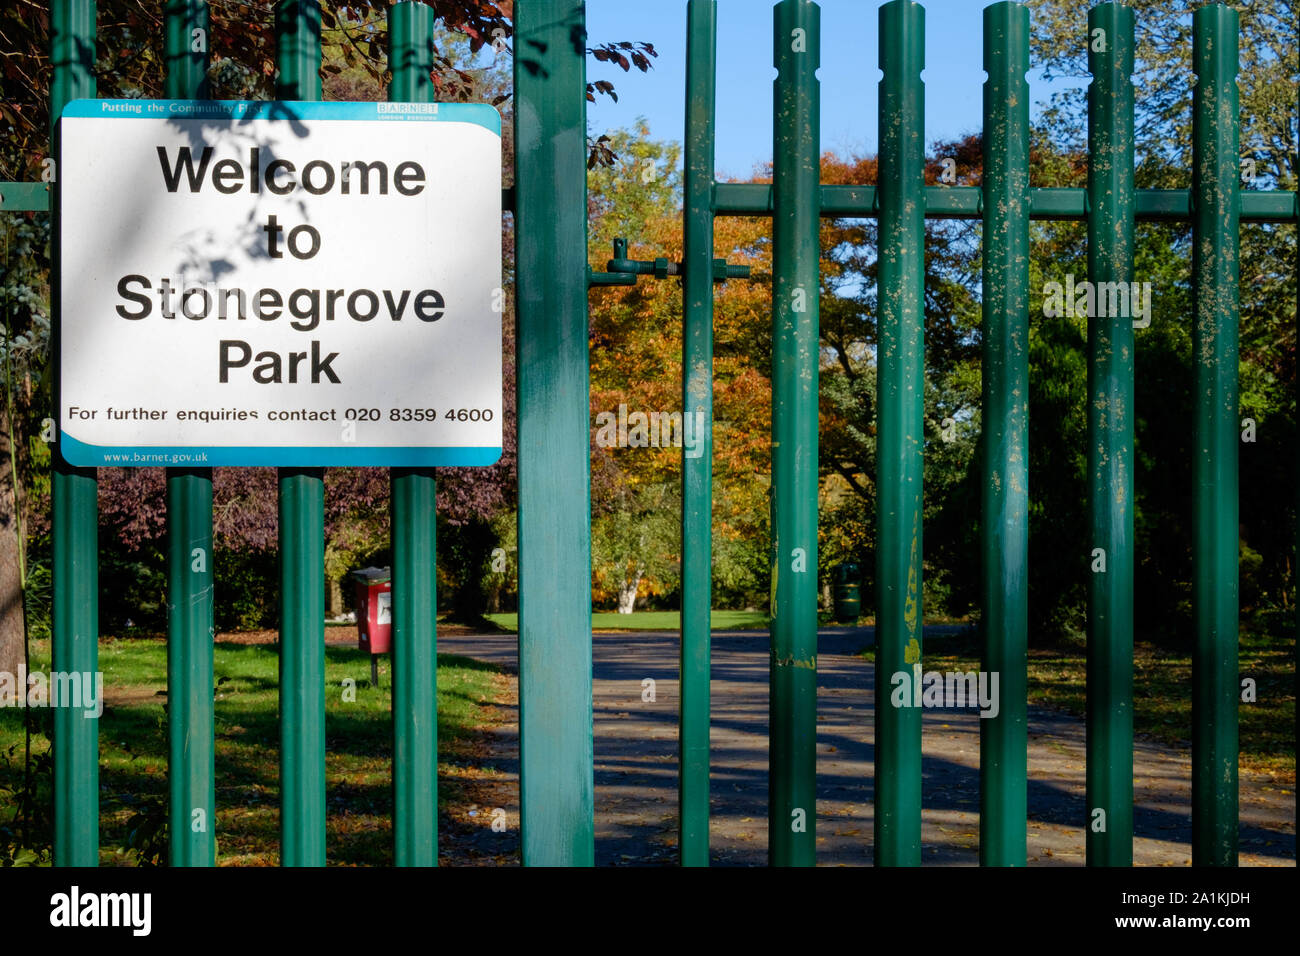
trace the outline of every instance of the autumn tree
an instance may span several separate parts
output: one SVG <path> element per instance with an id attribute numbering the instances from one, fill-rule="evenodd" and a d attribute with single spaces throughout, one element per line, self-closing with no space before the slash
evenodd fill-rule
<path id="1" fill-rule="evenodd" d="M 682 412 L 682 315 L 680 280 L 642 277 L 635 286 L 602 288 L 592 293 L 591 334 L 593 441 L 592 491 L 594 588 L 596 602 L 613 601 L 620 610 L 630 611 L 640 595 L 675 603 L 680 573 L 681 447 L 663 447 L 668 436 L 659 432 L 660 446 L 611 447 L 600 436 L 600 415 L 617 413 L 621 404 L 631 412 Z M 719 219 L 716 228 L 715 253 L 751 267 L 758 280 L 732 280 L 720 285 L 715 302 L 713 547 L 715 576 L 721 602 L 742 595 L 746 601 L 766 590 L 768 444 L 770 432 L 770 383 L 758 366 L 770 326 L 770 244 L 765 220 Z M 592 217 L 589 248 L 592 268 L 604 270 L 614 238 L 627 238 L 632 259 L 680 261 L 683 254 L 677 145 L 653 141 L 644 128 L 611 133 L 610 144 L 622 158 L 618 165 L 589 174 Z"/>

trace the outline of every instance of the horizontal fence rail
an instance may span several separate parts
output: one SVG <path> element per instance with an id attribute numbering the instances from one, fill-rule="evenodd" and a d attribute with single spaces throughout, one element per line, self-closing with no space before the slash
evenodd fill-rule
<path id="1" fill-rule="evenodd" d="M 1089 51 L 1088 187 L 1041 188 L 1029 184 L 1028 7 L 998 2 L 984 10 L 984 172 L 981 186 L 924 185 L 924 7 L 908 0 L 880 6 L 879 184 L 831 185 L 818 182 L 820 8 L 811 0 L 782 0 L 773 7 L 774 177 L 770 185 L 715 181 L 717 0 L 688 0 L 683 230 L 683 338 L 683 409 L 705 419 L 704 456 L 683 458 L 679 848 L 681 865 L 709 864 L 713 316 L 715 279 L 737 274 L 712 255 L 717 216 L 770 216 L 774 233 L 769 854 L 772 865 L 815 864 L 818 522 L 819 219 L 879 218 L 878 503 L 875 864 L 917 866 L 921 862 L 921 714 L 880 699 L 894 672 L 921 672 L 924 236 L 926 219 L 980 220 L 984 226 L 982 326 L 982 668 L 1002 673 L 1002 712 L 981 725 L 981 865 L 1026 865 L 1029 222 L 1043 220 L 1087 222 L 1090 280 L 1131 282 L 1135 222 L 1188 222 L 1193 230 L 1195 394 L 1193 864 L 1237 864 L 1238 243 L 1241 222 L 1300 224 L 1299 194 L 1239 187 L 1236 12 L 1216 3 L 1194 13 L 1193 186 L 1189 189 L 1134 189 L 1133 10 L 1115 2 L 1092 7 L 1086 25 L 1110 41 Z M 516 214 L 517 280 L 520 788 L 523 863 L 588 866 L 595 860 L 591 650 L 590 419 L 587 295 L 590 285 L 635 283 L 636 276 L 589 272 L 587 254 L 585 44 L 584 0 L 515 0 L 514 9 L 516 171 L 504 205 Z M 1087 858 L 1089 865 L 1131 865 L 1133 840 L 1134 335 L 1128 317 L 1088 320 L 1088 551 L 1105 553 L 1107 571 L 1088 581 Z M 170 861 L 176 867 L 216 863 L 213 722 L 212 482 L 210 470 L 167 470 Z M 322 470 L 281 469 L 279 484 L 281 574 L 281 862 L 320 867 L 326 860 Z M 436 478 L 431 470 L 394 470 L 391 476 L 394 643 L 394 840 L 397 865 L 437 865 Z M 54 670 L 98 671 L 97 474 L 68 465 L 56 449 L 53 468 Z M 93 867 L 99 856 L 98 729 L 79 710 L 54 712 L 54 863 Z M 51 124 L 71 98 L 94 97 L 95 0 L 54 0 L 51 9 Z M 316 0 L 277 1 L 277 97 L 320 99 L 320 9 Z M 206 97 L 208 5 L 200 0 L 165 0 L 167 97 Z M 391 100 L 431 102 L 432 9 L 408 0 L 390 11 Z M 53 212 L 49 183 L 0 183 L 0 211 Z M 55 354 L 60 333 L 58 281 L 53 281 Z"/>
<path id="2" fill-rule="evenodd" d="M 720 216 L 771 216 L 773 209 L 773 185 L 716 181 L 712 185 L 711 211 Z M 1090 210 L 1086 188 L 1056 187 L 1030 187 L 1029 196 L 1031 220 L 1086 221 Z M 985 213 L 982 187 L 924 186 L 923 195 L 926 219 L 982 219 Z M 835 184 L 819 186 L 819 215 L 824 218 L 879 218 L 877 187 Z M 1135 194 L 1135 217 L 1137 221 L 1168 222 L 1191 221 L 1194 215 L 1194 197 L 1190 189 L 1136 189 Z M 1300 202 L 1294 192 L 1282 191 L 1242 190 L 1238 196 L 1241 221 L 1287 224 L 1300 220 Z M 49 186 L 42 183 L 0 183 L 0 211 L 49 211 Z M 504 208 L 514 210 L 514 189 L 503 190 Z"/>

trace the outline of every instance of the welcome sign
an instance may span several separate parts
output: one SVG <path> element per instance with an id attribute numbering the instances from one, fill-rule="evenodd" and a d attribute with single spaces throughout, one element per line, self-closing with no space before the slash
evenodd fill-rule
<path id="1" fill-rule="evenodd" d="M 77 466 L 148 465 L 487 465 L 500 458 L 502 430 L 500 116 L 481 104 L 443 104 L 77 100 L 65 107 L 58 132 L 60 443 L 65 459 Z"/>

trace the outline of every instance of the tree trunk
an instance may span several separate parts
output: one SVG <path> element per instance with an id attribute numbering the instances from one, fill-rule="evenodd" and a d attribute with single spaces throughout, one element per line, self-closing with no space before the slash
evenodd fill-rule
<path id="1" fill-rule="evenodd" d="M 23 597 L 20 567 L 18 503 L 15 499 L 12 469 L 13 465 L 7 426 L 3 413 L 0 413 L 0 672 L 15 676 L 10 680 L 0 682 L 0 694 L 6 694 L 11 686 L 21 693 L 16 687 L 17 675 L 22 669 L 24 658 Z"/>
<path id="2" fill-rule="evenodd" d="M 342 612 L 342 592 L 340 582 L 336 577 L 327 575 L 325 591 L 326 614 L 327 618 L 337 618 Z"/>
<path id="3" fill-rule="evenodd" d="M 634 610 L 640 581 L 642 577 L 642 571 L 639 567 L 632 578 L 625 580 L 619 591 L 618 600 L 618 614 L 631 614 Z"/>

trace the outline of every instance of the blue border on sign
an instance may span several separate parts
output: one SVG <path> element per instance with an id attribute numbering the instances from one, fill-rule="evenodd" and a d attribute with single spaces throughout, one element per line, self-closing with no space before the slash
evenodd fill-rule
<path id="1" fill-rule="evenodd" d="M 501 458 L 501 447 L 462 446 L 432 447 L 393 446 L 331 446 L 309 447 L 253 446 L 242 447 L 228 446 L 101 446 L 84 443 L 63 432 L 59 440 L 60 449 L 68 463 L 77 467 L 192 467 L 237 466 L 322 467 L 347 466 L 409 467 L 486 466 L 494 464 Z"/>
<path id="2" fill-rule="evenodd" d="M 232 121 L 277 120 L 287 121 L 300 120 L 460 122 L 482 126 L 497 136 L 501 136 L 501 115 L 491 104 L 315 101 L 249 101 L 126 99 L 77 99 L 69 101 L 64 107 L 60 117 L 201 120 L 219 119 Z"/>

